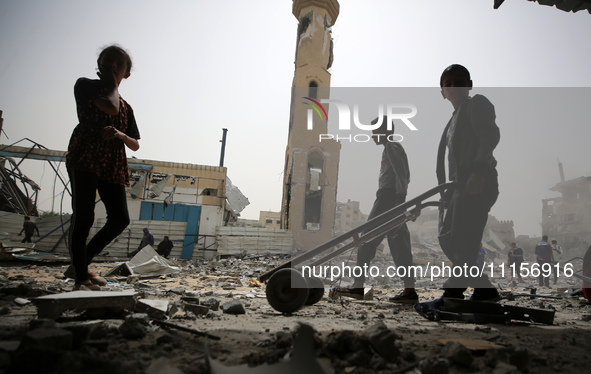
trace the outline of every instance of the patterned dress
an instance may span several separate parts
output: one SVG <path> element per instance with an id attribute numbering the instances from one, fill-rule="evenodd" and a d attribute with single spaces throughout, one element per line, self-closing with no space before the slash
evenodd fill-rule
<path id="1" fill-rule="evenodd" d="M 129 171 L 124 141 L 116 138 L 104 140 L 100 132 L 104 127 L 111 126 L 135 139 L 141 139 L 131 106 L 120 97 L 120 109 L 118 115 L 108 115 L 91 102 L 97 97 L 105 94 L 101 81 L 84 78 L 79 78 L 75 85 L 74 90 L 76 100 L 79 123 L 74 130 L 69 143 L 66 164 L 68 170 L 73 170 L 89 172 L 98 176 L 100 180 L 110 183 L 129 186 Z"/>

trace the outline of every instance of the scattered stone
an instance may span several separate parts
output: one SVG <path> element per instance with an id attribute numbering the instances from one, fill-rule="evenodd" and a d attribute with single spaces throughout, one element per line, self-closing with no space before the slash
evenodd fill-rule
<path id="1" fill-rule="evenodd" d="M 6 315 L 10 313 L 11 309 L 8 305 L 6 305 L 0 308 L 0 315 Z"/>
<path id="2" fill-rule="evenodd" d="M 214 311 L 218 311 L 219 309 L 220 301 L 214 298 L 211 298 L 201 302 L 201 304 L 210 308 L 210 310 Z"/>
<path id="3" fill-rule="evenodd" d="M 20 349 L 35 347 L 70 350 L 72 346 L 73 338 L 72 333 L 63 329 L 55 328 L 41 328 L 29 331 L 25 335 L 21 343 Z"/>
<path id="4" fill-rule="evenodd" d="M 185 289 L 178 287 L 176 288 L 171 289 L 168 291 L 182 296 L 183 295 L 185 294 Z"/>
<path id="5" fill-rule="evenodd" d="M 240 300 L 233 300 L 228 302 L 227 302 L 222 305 L 222 310 L 224 313 L 231 314 L 243 314 L 247 313 L 243 305 Z"/>
<path id="6" fill-rule="evenodd" d="M 14 299 L 14 303 L 20 306 L 24 306 L 31 303 L 31 301 L 23 298 L 18 297 Z"/>
<path id="7" fill-rule="evenodd" d="M 147 313 L 150 318 L 157 319 L 162 319 L 166 318 L 166 314 L 168 310 L 168 300 L 141 299 L 140 299 L 136 305 L 136 311 L 143 312 Z"/>
<path id="8" fill-rule="evenodd" d="M 424 359 L 419 362 L 418 366 L 422 374 L 448 374 L 450 366 L 448 360 L 440 357 L 435 356 Z"/>
<path id="9" fill-rule="evenodd" d="M 582 314 L 581 316 L 581 320 L 584 321 L 588 322 L 591 321 L 591 314 Z"/>
<path id="10" fill-rule="evenodd" d="M 199 304 L 199 300 L 200 300 L 198 296 L 182 296 L 181 299 L 182 301 L 190 303 Z"/>
<path id="11" fill-rule="evenodd" d="M 399 357 L 400 353 L 399 349 L 395 345 L 395 339 L 401 339 L 401 337 L 392 331 L 381 321 L 364 330 L 363 333 L 368 340 L 373 349 L 382 357 L 387 360 L 393 362 Z"/>
<path id="12" fill-rule="evenodd" d="M 187 311 L 191 312 L 196 315 L 207 315 L 210 310 L 207 306 L 200 305 L 191 303 L 185 303 L 184 306 L 185 311 Z"/>
<path id="13" fill-rule="evenodd" d="M 59 328 L 66 330 L 71 332 L 73 336 L 73 346 L 78 346 L 84 341 L 88 340 L 91 335 L 92 331 L 100 325 L 103 325 L 103 321 L 84 321 L 82 322 L 73 322 L 63 323 L 59 324 Z"/>
<path id="14" fill-rule="evenodd" d="M 456 364 L 461 366 L 468 367 L 474 362 L 474 358 L 470 350 L 460 343 L 456 342 L 447 342 L 444 347 L 442 352 L 442 356 L 452 363 Z"/>

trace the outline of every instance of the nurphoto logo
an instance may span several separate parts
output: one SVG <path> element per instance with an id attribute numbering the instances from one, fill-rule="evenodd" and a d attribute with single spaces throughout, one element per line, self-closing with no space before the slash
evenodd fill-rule
<path id="1" fill-rule="evenodd" d="M 307 112 L 307 130 L 313 130 L 314 126 L 313 121 L 314 111 L 322 121 L 327 122 L 328 118 L 326 110 L 322 104 L 332 104 L 336 109 L 338 113 L 339 131 L 343 131 L 350 132 L 352 128 L 351 123 L 352 121 L 354 128 L 365 131 L 372 131 L 381 127 L 384 119 L 386 117 L 388 131 L 392 131 L 394 120 L 400 121 L 412 131 L 418 131 L 417 127 L 409 120 L 417 114 L 417 107 L 412 104 L 379 104 L 377 114 L 377 123 L 362 124 L 359 118 L 360 109 L 358 104 L 352 104 L 352 113 L 349 105 L 340 100 L 326 99 L 320 99 L 320 102 L 308 97 L 303 97 L 306 101 L 302 102 L 310 107 Z M 378 134 L 358 133 L 360 134 L 337 135 L 339 134 L 319 134 L 319 142 L 330 139 L 337 140 L 346 140 L 350 142 L 369 142 L 374 136 L 385 136 Z M 403 135 L 393 133 L 386 136 L 389 142 L 401 142 L 403 139 Z"/>

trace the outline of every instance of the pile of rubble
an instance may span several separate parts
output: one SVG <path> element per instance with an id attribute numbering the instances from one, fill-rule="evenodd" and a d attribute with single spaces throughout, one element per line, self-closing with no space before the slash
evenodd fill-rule
<path id="1" fill-rule="evenodd" d="M 266 303 L 265 286 L 255 279 L 284 260 L 276 258 L 263 258 L 179 263 L 180 273 L 163 275 L 107 275 L 108 284 L 101 292 L 84 291 L 70 292 L 73 282 L 62 275 L 67 265 L 42 266 L 21 263 L 4 266 L 0 272 L 0 373 L 127 373 L 273 373 L 292 370 L 310 373 L 416 373 L 477 372 L 500 373 L 527 372 L 578 372 L 579 367 L 591 365 L 591 360 L 586 353 L 591 345 L 591 305 L 583 298 L 571 293 L 568 298 L 559 296 L 557 290 L 538 290 L 538 295 L 526 296 L 526 289 L 505 290 L 506 304 L 556 310 L 556 317 L 552 326 L 526 322 L 514 322 L 504 325 L 428 321 L 413 311 L 412 307 L 387 303 L 387 297 L 399 292 L 394 289 L 375 289 L 373 300 L 330 299 L 325 296 L 320 302 L 289 315 L 276 312 Z M 440 295 L 438 288 L 419 288 L 420 299 L 427 300 Z M 106 275 L 116 266 L 98 263 L 93 270 Z"/>

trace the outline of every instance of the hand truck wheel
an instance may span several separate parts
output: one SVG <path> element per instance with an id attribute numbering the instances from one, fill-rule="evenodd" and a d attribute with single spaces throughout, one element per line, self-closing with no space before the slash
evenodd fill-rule
<path id="1" fill-rule="evenodd" d="M 309 295 L 309 291 L 308 284 L 306 280 L 299 271 L 291 268 L 287 268 L 276 271 L 269 279 L 266 288 L 266 297 L 269 304 L 276 310 L 283 313 L 292 313 L 303 307 L 307 300 Z"/>
<path id="2" fill-rule="evenodd" d="M 320 301 L 324 295 L 325 290 L 324 285 L 320 279 L 315 277 L 311 277 L 306 279 L 309 287 L 309 294 L 307 299 L 304 305 L 313 305 Z"/>

